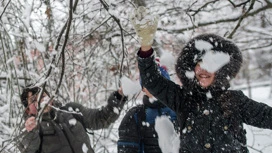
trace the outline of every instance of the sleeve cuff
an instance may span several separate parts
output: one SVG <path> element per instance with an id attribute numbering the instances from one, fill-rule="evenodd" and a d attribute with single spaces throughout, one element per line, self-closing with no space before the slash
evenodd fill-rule
<path id="1" fill-rule="evenodd" d="M 154 51 L 152 47 L 150 50 L 146 51 L 142 51 L 141 48 L 140 48 L 137 54 L 139 57 L 144 58 L 150 57 L 153 53 Z"/>

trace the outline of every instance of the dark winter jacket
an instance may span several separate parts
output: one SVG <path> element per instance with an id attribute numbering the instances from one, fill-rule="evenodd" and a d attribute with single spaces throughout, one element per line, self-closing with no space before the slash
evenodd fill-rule
<path id="1" fill-rule="evenodd" d="M 143 84 L 148 90 L 153 95 L 177 113 L 180 120 L 181 136 L 180 152 L 185 153 L 247 153 L 246 142 L 246 132 L 243 127 L 243 123 L 261 128 L 265 128 L 272 129 L 272 108 L 265 104 L 254 101 L 243 94 L 242 91 L 236 91 L 228 90 L 229 86 L 229 80 L 236 75 L 240 68 L 242 60 L 241 54 L 238 48 L 231 42 L 215 35 L 202 35 L 192 40 L 185 46 L 178 59 L 176 69 L 178 75 L 183 84 L 182 87 L 162 77 L 156 70 L 157 65 L 155 64 L 153 55 L 144 58 L 138 57 L 138 64 Z M 187 78 L 186 73 L 194 70 L 197 62 L 201 60 L 201 56 L 206 52 L 205 50 L 199 51 L 194 44 L 196 40 L 202 40 L 209 43 L 213 46 L 212 51 L 215 52 L 220 51 L 230 55 L 230 62 L 217 71 L 215 81 L 211 86 L 206 89 L 201 88 L 198 84 L 195 78 Z M 141 55 L 139 51 L 138 55 Z"/>
<path id="2" fill-rule="evenodd" d="M 81 105 L 77 103 L 69 103 L 59 109 L 60 110 L 53 109 L 48 113 L 43 114 L 42 120 L 38 127 L 30 132 L 25 132 L 23 138 L 19 141 L 20 143 L 19 149 L 24 153 L 95 153 L 91 146 L 89 137 L 86 130 L 88 129 L 95 130 L 99 129 L 106 128 L 118 118 L 119 114 L 116 110 L 121 110 L 126 100 L 125 96 L 121 102 L 122 96 L 117 93 L 119 92 L 115 92 L 111 94 L 108 100 L 108 105 L 99 109 L 94 109 L 86 108 Z"/>
<path id="3" fill-rule="evenodd" d="M 164 115 L 170 116 L 170 119 L 173 123 L 175 128 L 177 129 L 177 121 L 176 114 L 172 110 L 161 103 L 157 101 L 150 103 L 148 96 L 144 96 L 143 101 L 143 105 L 139 105 L 130 109 L 123 119 L 119 127 L 118 153 L 162 153 L 158 143 L 158 136 L 155 130 L 155 118 L 159 116 Z"/>

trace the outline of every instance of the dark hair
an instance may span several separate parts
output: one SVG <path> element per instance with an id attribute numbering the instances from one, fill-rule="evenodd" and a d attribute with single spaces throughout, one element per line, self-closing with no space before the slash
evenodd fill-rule
<path id="1" fill-rule="evenodd" d="M 30 91 L 33 95 L 39 93 L 41 90 L 41 88 L 33 85 L 34 84 L 29 84 L 31 85 L 28 85 L 24 88 L 23 89 L 22 93 L 20 97 L 21 101 L 25 108 L 26 107 L 28 106 L 28 94 Z M 44 91 L 49 97 L 49 92 L 48 94 L 47 90 L 44 90 Z"/>

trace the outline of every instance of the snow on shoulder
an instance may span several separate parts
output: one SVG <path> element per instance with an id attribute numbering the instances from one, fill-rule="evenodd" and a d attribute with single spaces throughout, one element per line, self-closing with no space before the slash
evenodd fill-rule
<path id="1" fill-rule="evenodd" d="M 225 53 L 224 53 L 221 51 L 216 51 L 212 50 L 213 48 L 212 44 L 209 43 L 209 42 L 201 40 L 196 40 L 195 43 L 195 47 L 200 51 L 206 50 L 204 51 L 206 51 L 202 58 L 202 63 L 201 61 L 200 67 L 206 70 L 211 73 L 213 73 L 220 69 L 222 67 L 230 62 L 230 58 L 229 54 Z"/>

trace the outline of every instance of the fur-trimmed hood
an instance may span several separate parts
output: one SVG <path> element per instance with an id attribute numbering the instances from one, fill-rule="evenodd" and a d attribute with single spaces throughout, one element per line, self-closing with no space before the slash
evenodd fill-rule
<path id="1" fill-rule="evenodd" d="M 183 85 L 184 88 L 191 89 L 196 89 L 194 88 L 201 89 L 197 82 L 195 77 L 188 77 L 188 73 L 193 72 L 197 63 L 200 61 L 207 51 L 208 50 L 198 50 L 195 41 L 202 41 L 211 45 L 210 51 L 217 52 L 227 53 L 230 58 L 229 62 L 214 73 L 216 73 L 215 80 L 212 85 L 208 87 L 208 89 L 217 90 L 227 90 L 230 86 L 229 81 L 235 77 L 239 71 L 241 67 L 242 61 L 242 55 L 238 47 L 232 42 L 224 38 L 214 34 L 202 34 L 190 40 L 184 47 L 179 55 L 175 68 L 178 76 Z"/>

